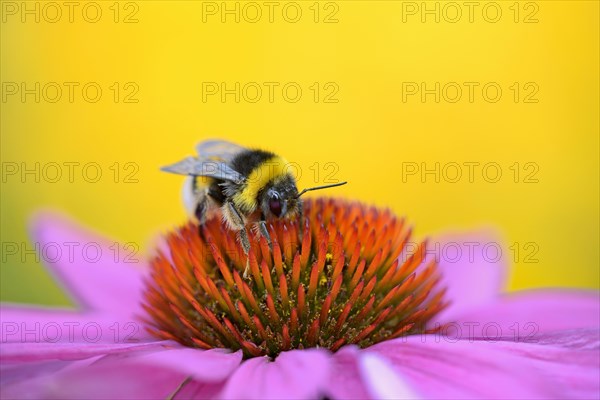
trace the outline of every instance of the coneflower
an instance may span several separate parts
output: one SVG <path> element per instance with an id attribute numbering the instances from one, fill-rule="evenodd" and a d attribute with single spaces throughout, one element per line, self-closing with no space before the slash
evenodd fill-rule
<path id="1" fill-rule="evenodd" d="M 462 256 L 449 260 L 431 257 L 431 245 L 422 242 L 415 251 L 408 226 L 389 211 L 349 201 L 319 199 L 306 202 L 304 217 L 299 221 L 269 221 L 271 243 L 254 235 L 249 254 L 250 275 L 243 279 L 246 258 L 232 233 L 217 218 L 208 222 L 200 234 L 192 222 L 168 234 L 161 252 L 147 265 L 114 258 L 115 241 L 104 239 L 53 213 L 38 214 L 32 224 L 32 240 L 41 248 L 51 245 L 66 256 L 48 260 L 49 269 L 70 292 L 77 308 L 69 310 L 3 304 L 1 309 L 0 398 L 208 399 L 421 398 L 598 398 L 600 393 L 599 337 L 600 309 L 597 291 L 540 291 L 500 294 L 503 262 L 494 263 L 468 250 L 474 242 L 486 242 L 487 235 L 454 236 L 447 242 L 461 249 Z M 101 249 L 99 258 L 93 260 L 72 248 L 89 242 Z"/>

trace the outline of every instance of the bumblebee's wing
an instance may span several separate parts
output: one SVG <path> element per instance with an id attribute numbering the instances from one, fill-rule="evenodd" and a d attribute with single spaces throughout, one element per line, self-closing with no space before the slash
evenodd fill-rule
<path id="1" fill-rule="evenodd" d="M 161 167 L 161 171 L 177 174 L 209 177 L 222 180 L 234 182 L 239 184 L 243 182 L 245 177 L 230 167 L 224 162 L 211 159 L 198 158 L 194 157 L 189 157 L 168 166 Z"/>
<path id="2" fill-rule="evenodd" d="M 222 140 L 213 139 L 201 142 L 195 147 L 198 153 L 198 157 L 188 157 L 176 163 L 161 168 L 163 171 L 177 174 L 209 177 L 237 183 L 241 183 L 245 180 L 244 176 L 231 168 L 227 163 L 231 161 L 234 156 L 247 149 L 236 144 Z"/>
<path id="3" fill-rule="evenodd" d="M 199 143 L 196 147 L 197 152 L 200 159 L 204 159 L 216 161 L 222 161 L 228 164 L 237 154 L 248 149 L 233 143 L 222 140 L 207 140 Z"/>

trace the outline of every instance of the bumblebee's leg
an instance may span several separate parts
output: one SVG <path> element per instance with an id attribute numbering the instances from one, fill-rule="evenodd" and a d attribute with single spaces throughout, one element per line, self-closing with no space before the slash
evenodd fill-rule
<path id="1" fill-rule="evenodd" d="M 238 233 L 242 247 L 246 256 L 246 264 L 243 275 L 244 278 L 248 278 L 249 266 L 249 259 L 248 255 L 250 250 L 250 244 L 248 236 L 246 231 L 243 227 Z"/>
<path id="2" fill-rule="evenodd" d="M 227 201 L 224 206 L 227 214 L 229 223 L 232 229 L 238 232 L 238 236 L 240 240 L 243 250 L 247 258 L 246 262 L 246 266 L 244 272 L 244 278 L 248 278 L 249 264 L 249 260 L 248 256 L 250 249 L 250 242 L 245 228 L 245 224 L 243 219 L 240 213 L 236 208 L 231 202 Z"/>
<path id="3" fill-rule="evenodd" d="M 303 205 L 301 200 L 299 200 L 298 205 L 298 209 L 297 220 L 298 228 L 300 243 L 302 242 L 303 238 L 304 231 L 303 210 Z"/>
<path id="4" fill-rule="evenodd" d="M 268 231 L 264 217 L 262 217 L 260 221 L 258 223 L 258 228 L 261 236 L 265 237 L 270 249 L 272 250 L 272 244 L 269 232 Z"/>

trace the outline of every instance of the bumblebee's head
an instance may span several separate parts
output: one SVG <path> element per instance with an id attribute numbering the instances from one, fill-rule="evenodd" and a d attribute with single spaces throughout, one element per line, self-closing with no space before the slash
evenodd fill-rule
<path id="1" fill-rule="evenodd" d="M 262 193 L 260 202 L 263 215 L 274 218 L 286 218 L 291 217 L 297 214 L 299 210 L 299 203 L 298 192 L 295 181 L 292 176 L 287 175 L 266 188 Z"/>
<path id="2" fill-rule="evenodd" d="M 283 218 L 287 218 L 295 216 L 299 214 L 301 210 L 301 201 L 300 196 L 309 191 L 318 190 L 344 185 L 348 182 L 343 182 L 308 188 L 298 192 L 294 178 L 290 175 L 286 175 L 281 179 L 269 186 L 261 193 L 260 198 L 261 209 L 264 215 L 268 217 Z"/>

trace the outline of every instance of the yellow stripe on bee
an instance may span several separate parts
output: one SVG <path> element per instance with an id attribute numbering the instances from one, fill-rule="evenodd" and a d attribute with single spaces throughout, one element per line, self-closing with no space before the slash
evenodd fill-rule
<path id="1" fill-rule="evenodd" d="M 275 156 L 258 165 L 249 175 L 246 180 L 244 188 L 233 196 L 234 203 L 249 212 L 254 211 L 258 205 L 257 198 L 259 191 L 265 187 L 270 182 L 279 180 L 288 174 L 287 165 L 287 161 L 280 156 Z"/>

